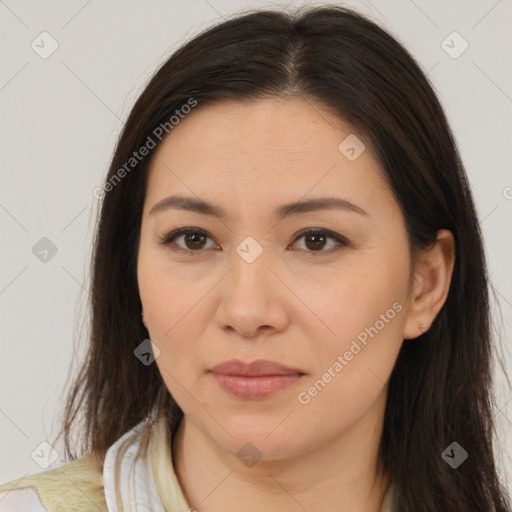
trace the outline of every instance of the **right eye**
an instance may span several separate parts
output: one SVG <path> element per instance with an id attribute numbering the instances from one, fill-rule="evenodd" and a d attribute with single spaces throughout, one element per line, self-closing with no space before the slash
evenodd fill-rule
<path id="1" fill-rule="evenodd" d="M 181 228 L 168 234 L 160 243 L 165 246 L 174 251 L 179 251 L 184 252 L 190 255 L 196 255 L 193 253 L 200 253 L 204 247 L 205 241 L 209 236 L 207 232 L 198 228 L 186 227 L 188 228 Z M 180 238 L 183 238 L 183 242 L 186 246 L 178 246 L 175 241 Z"/>

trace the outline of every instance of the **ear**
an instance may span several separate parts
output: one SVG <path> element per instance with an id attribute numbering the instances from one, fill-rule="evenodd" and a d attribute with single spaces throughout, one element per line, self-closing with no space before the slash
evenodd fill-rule
<path id="1" fill-rule="evenodd" d="M 438 313 L 444 304 L 449 291 L 455 259 L 455 243 L 451 231 L 444 229 L 438 231 L 434 244 L 420 255 L 415 265 L 413 282 L 409 291 L 409 301 L 407 311 L 407 317 L 403 333 L 403 339 L 414 339 L 421 335 L 430 327 Z"/>

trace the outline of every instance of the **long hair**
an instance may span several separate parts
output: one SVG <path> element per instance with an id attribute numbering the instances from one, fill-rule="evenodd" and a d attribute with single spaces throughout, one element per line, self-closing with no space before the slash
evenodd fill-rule
<path id="1" fill-rule="evenodd" d="M 91 311 L 90 338 L 86 358 L 68 394 L 62 426 L 67 457 L 74 460 L 69 439 L 73 424 L 79 424 L 82 454 L 93 452 L 101 462 L 108 448 L 125 432 L 144 419 L 166 415 L 170 434 L 175 432 L 183 413 L 166 388 L 156 364 L 143 365 L 133 352 L 149 335 L 142 322 L 136 270 L 141 221 L 151 154 L 134 162 L 132 155 L 151 140 L 158 146 L 157 128 L 164 126 L 172 138 L 170 118 L 195 101 L 199 106 L 222 99 L 249 100 L 259 98 L 292 97 L 318 103 L 354 126 L 370 143 L 403 212 L 412 256 L 433 243 L 439 229 L 448 228 L 455 236 L 456 256 L 449 293 L 431 328 L 417 339 L 404 341 L 390 378 L 379 456 L 397 491 L 397 507 L 401 512 L 484 511 L 507 512 L 511 505 L 499 478 L 493 449 L 492 336 L 487 270 L 481 233 L 465 171 L 446 116 L 426 75 L 405 48 L 381 26 L 352 10 L 337 6 L 323 6 L 295 11 L 259 10 L 244 12 L 205 30 L 175 51 L 154 74 L 133 107 L 118 140 L 102 193 L 91 262 Z M 455 440 L 469 453 L 467 460 L 455 470 L 440 455 Z"/>

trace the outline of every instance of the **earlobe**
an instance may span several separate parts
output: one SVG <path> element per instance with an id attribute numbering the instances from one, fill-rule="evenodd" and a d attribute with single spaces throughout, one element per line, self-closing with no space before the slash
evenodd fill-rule
<path id="1" fill-rule="evenodd" d="M 403 339 L 415 339 L 428 330 L 444 304 L 448 295 L 455 259 L 455 244 L 453 236 L 449 230 L 444 229 L 438 231 L 435 243 L 423 254 L 419 258 L 415 266 L 415 273 L 412 288 L 409 295 L 409 303 L 406 323 L 404 327 Z"/>
<path id="2" fill-rule="evenodd" d="M 423 324 L 421 323 L 417 325 L 421 333 L 423 333 L 427 331 L 429 327 L 427 324 Z"/>

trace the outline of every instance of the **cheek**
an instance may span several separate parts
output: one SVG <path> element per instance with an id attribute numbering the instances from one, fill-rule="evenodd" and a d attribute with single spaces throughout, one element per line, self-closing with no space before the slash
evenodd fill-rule
<path id="1" fill-rule="evenodd" d="M 374 263 L 361 270 L 348 273 L 342 278 L 337 277 L 324 294 L 325 298 L 318 301 L 315 307 L 319 311 L 321 320 L 329 329 L 322 329 L 322 336 L 315 335 L 312 321 L 307 328 L 309 332 L 308 338 L 315 344 L 315 360 L 314 373 L 307 383 L 310 388 L 302 387 L 305 394 L 303 401 L 320 404 L 339 402 L 355 408 L 364 407 L 380 393 L 391 372 L 403 341 L 402 334 L 406 319 L 405 307 L 408 279 L 408 274 L 398 273 L 389 264 L 385 267 Z"/>
<path id="2" fill-rule="evenodd" d="M 371 264 L 348 270 L 342 276 L 338 275 L 332 276 L 328 287 L 323 289 L 323 293 L 319 295 L 318 290 L 305 291 L 312 308 L 319 313 L 318 317 L 329 330 L 326 336 L 322 336 L 325 342 L 326 347 L 330 347 L 334 350 L 348 349 L 352 340 L 357 338 L 363 343 L 373 335 L 396 337 L 396 333 L 400 332 L 401 317 L 400 312 L 405 309 L 405 301 L 407 290 L 408 276 L 397 273 L 389 268 L 385 269 L 370 262 Z"/>
<path id="3" fill-rule="evenodd" d="M 144 248 L 139 254 L 138 271 L 138 280 L 139 292 L 144 311 L 145 322 L 155 343 L 161 342 L 164 346 L 177 336 L 177 333 L 184 330 L 186 325 L 187 338 L 193 337 L 194 327 L 198 325 L 197 319 L 199 315 L 203 315 L 204 305 L 203 300 L 212 286 L 211 279 L 206 279 L 182 271 L 183 267 L 177 266 L 170 266 L 164 255 Z M 181 334 L 178 339 L 184 339 Z"/>
<path id="4" fill-rule="evenodd" d="M 186 293 L 179 293 L 179 300 L 174 293 L 170 298 L 165 292 L 160 297 L 156 293 L 147 303 L 149 307 L 150 314 L 147 322 L 151 339 L 160 349 L 160 354 L 157 360 L 157 364 L 167 384 L 172 386 L 172 393 L 176 384 L 172 380 L 167 380 L 172 376 L 181 383 L 189 387 L 193 384 L 193 380 L 202 372 L 204 363 L 202 357 L 203 350 L 200 346 L 208 316 L 200 297 L 205 294 L 190 292 Z"/>
<path id="5" fill-rule="evenodd" d="M 151 340 L 160 348 L 160 355 L 155 361 L 166 386 L 171 395 L 184 410 L 193 411 L 198 404 L 203 402 L 203 394 L 199 386 L 204 370 L 202 363 L 201 352 L 198 342 L 200 335 L 197 325 L 197 317 L 194 317 L 195 322 L 187 322 L 186 317 L 180 322 L 169 316 L 170 324 L 156 320 L 157 328 L 164 334 L 160 336 L 151 335 Z M 165 331 L 169 331 L 166 336 Z"/>
<path id="6" fill-rule="evenodd" d="M 402 343 L 402 332 L 405 314 L 402 303 L 398 301 L 391 303 L 382 296 L 379 301 L 374 295 L 369 295 L 365 303 L 353 302 L 348 304 L 344 314 L 340 313 L 337 323 L 332 319 L 339 336 L 334 339 L 317 340 L 319 347 L 315 350 L 316 370 L 302 385 L 296 397 L 297 410 L 314 428 L 323 429 L 326 435 L 330 432 L 334 435 L 341 430 L 346 430 L 357 423 L 373 406 L 384 392 Z M 383 407 L 386 400 L 382 400 L 379 406 Z M 366 305 L 362 313 L 359 306 Z"/>
<path id="7" fill-rule="evenodd" d="M 139 290 L 144 309 L 144 317 L 151 340 L 161 350 L 156 363 L 170 392 L 178 397 L 180 393 L 180 384 L 192 392 L 196 378 L 203 370 L 204 361 L 202 360 L 203 350 L 199 346 L 206 326 L 211 320 L 213 313 L 208 300 L 208 292 L 213 284 L 206 280 L 191 280 L 170 269 L 162 270 L 149 266 L 139 273 Z"/>

